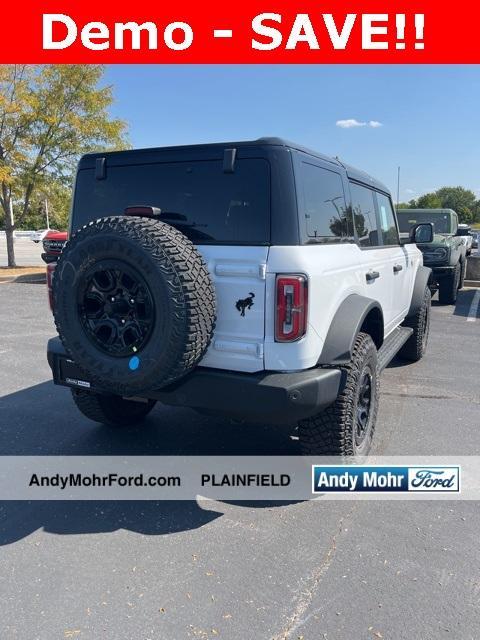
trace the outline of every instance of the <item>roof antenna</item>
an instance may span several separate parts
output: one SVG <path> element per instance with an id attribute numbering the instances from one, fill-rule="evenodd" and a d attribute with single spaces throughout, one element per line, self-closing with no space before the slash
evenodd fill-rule
<path id="1" fill-rule="evenodd" d="M 224 150 L 223 165 L 223 173 L 234 173 L 237 149 L 233 148 L 228 148 Z"/>

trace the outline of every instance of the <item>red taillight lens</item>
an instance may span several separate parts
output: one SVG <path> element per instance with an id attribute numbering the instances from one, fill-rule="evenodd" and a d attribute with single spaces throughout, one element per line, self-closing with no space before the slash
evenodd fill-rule
<path id="1" fill-rule="evenodd" d="M 308 297 L 308 282 L 305 276 L 299 275 L 278 275 L 276 281 L 276 315 L 275 338 L 276 342 L 290 342 L 298 340 L 305 334 L 307 325 Z"/>
<path id="2" fill-rule="evenodd" d="M 52 286 L 54 273 L 56 266 L 56 262 L 47 264 L 46 275 L 47 286 L 48 296 L 50 308 L 52 312 L 54 311 L 53 298 L 53 293 Z"/>

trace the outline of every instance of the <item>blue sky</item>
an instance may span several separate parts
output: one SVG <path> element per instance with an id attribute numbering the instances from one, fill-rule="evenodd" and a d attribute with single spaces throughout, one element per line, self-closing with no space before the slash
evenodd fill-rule
<path id="1" fill-rule="evenodd" d="M 329 155 L 336 155 L 347 162 L 367 171 L 384 182 L 396 193 L 397 165 L 401 166 L 401 200 L 407 200 L 445 185 L 462 185 L 475 191 L 480 198 L 480 66 L 348 66 L 295 66 L 289 65 L 255 66 L 179 66 L 108 66 L 106 80 L 114 85 L 116 101 L 111 113 L 129 122 L 131 143 L 136 147 L 157 146 L 248 139 L 269 135 L 285 137 Z M 343 120 L 357 122 L 343 123 L 343 128 L 336 123 Z"/>

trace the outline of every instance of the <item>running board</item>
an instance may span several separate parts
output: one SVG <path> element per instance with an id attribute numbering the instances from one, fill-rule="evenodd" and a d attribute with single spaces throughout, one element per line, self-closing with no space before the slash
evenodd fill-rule
<path id="1" fill-rule="evenodd" d="M 394 331 L 390 333 L 383 343 L 383 344 L 378 352 L 378 368 L 380 372 L 384 370 L 401 348 L 413 333 L 413 329 L 409 327 L 397 327 Z"/>

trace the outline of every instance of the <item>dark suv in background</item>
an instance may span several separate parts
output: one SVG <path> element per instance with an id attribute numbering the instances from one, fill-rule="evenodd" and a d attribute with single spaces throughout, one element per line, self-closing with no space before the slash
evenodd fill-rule
<path id="1" fill-rule="evenodd" d="M 432 269 L 432 273 L 430 281 L 430 287 L 433 294 L 438 288 L 439 300 L 442 304 L 452 304 L 456 302 L 458 290 L 462 288 L 465 276 L 466 264 L 466 245 L 462 237 L 464 232 L 459 228 L 457 213 L 451 209 L 398 209 L 397 214 L 401 234 L 408 235 L 412 227 L 420 223 L 434 223 L 434 241 L 428 244 L 418 244 L 418 248 L 422 251 L 424 265 Z"/>

